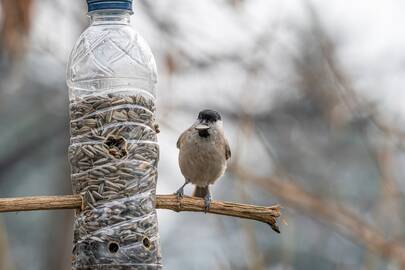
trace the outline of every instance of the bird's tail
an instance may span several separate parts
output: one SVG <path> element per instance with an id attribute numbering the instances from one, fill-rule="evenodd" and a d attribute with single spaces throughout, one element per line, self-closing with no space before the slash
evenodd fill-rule
<path id="1" fill-rule="evenodd" d="M 208 186 L 206 187 L 202 187 L 196 186 L 196 187 L 193 194 L 194 197 L 198 197 L 203 198 L 208 194 L 209 190 L 208 191 Z"/>

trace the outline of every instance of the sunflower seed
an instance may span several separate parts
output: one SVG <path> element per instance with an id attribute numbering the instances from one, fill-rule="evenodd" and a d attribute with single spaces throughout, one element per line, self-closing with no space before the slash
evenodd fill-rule
<path id="1" fill-rule="evenodd" d="M 74 236 L 74 267 L 78 269 L 84 265 L 90 265 L 113 264 L 118 265 L 150 263 L 156 265 L 160 264 L 161 257 L 158 242 L 157 219 L 154 207 L 157 174 L 156 168 L 159 157 L 159 148 L 156 142 L 156 136 L 157 130 L 154 116 L 155 108 L 154 101 L 141 95 L 123 96 L 109 94 L 105 96 L 90 96 L 72 99 L 70 105 L 70 114 L 71 144 L 69 148 L 69 161 L 71 165 L 71 176 L 74 192 L 81 194 L 84 199 L 84 209 L 76 214 Z M 126 247 L 106 259 L 104 254 L 111 253 L 108 246 L 113 242 L 119 247 Z M 142 241 L 147 238 L 147 248 Z M 119 265 L 110 269 L 122 269 Z M 145 269 L 134 266 L 134 269 Z"/>

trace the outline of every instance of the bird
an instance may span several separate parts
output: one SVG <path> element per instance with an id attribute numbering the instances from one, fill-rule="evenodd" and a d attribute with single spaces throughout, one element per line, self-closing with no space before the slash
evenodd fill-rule
<path id="1" fill-rule="evenodd" d="M 177 141 L 177 147 L 179 151 L 178 161 L 181 172 L 185 179 L 185 183 L 177 190 L 175 194 L 180 200 L 184 195 L 184 188 L 187 184 L 191 183 L 196 186 L 193 195 L 195 197 L 200 197 L 204 199 L 204 203 L 205 211 L 208 211 L 211 203 L 211 195 L 209 186 L 218 180 L 224 173 L 227 167 L 227 162 L 231 157 L 231 152 L 229 144 L 224 134 L 223 124 L 221 116 L 216 110 L 205 109 L 199 112 L 197 119 L 191 126 L 180 135 Z"/>

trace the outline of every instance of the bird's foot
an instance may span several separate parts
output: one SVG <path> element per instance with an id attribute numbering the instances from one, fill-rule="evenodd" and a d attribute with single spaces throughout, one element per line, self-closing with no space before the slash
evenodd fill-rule
<path id="1" fill-rule="evenodd" d="M 179 188 L 174 194 L 175 196 L 176 194 L 177 199 L 180 200 L 184 197 L 184 187 Z"/>
<path id="2" fill-rule="evenodd" d="M 186 179 L 185 183 L 173 194 L 176 195 L 178 200 L 181 200 L 183 198 L 184 194 L 184 187 L 189 183 L 191 182 L 187 179 Z"/>
<path id="3" fill-rule="evenodd" d="M 207 212 L 210 208 L 211 201 L 211 197 L 210 192 L 209 194 L 208 192 L 204 198 L 204 212 L 207 213 Z"/>

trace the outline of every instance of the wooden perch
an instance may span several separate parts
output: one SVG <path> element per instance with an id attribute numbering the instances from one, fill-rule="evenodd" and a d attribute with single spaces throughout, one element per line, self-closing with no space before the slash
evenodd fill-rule
<path id="1" fill-rule="evenodd" d="M 64 196 L 38 196 L 30 197 L 8 198 L 0 199 L 0 212 L 32 211 L 37 210 L 68 209 L 80 209 L 82 206 L 82 198 L 78 195 L 66 195 Z M 280 205 L 275 205 L 267 207 L 218 201 L 212 201 L 210 207 L 206 212 L 209 213 L 230 216 L 259 221 L 270 225 L 273 230 L 280 233 L 279 227 L 277 225 L 277 219 L 281 214 Z M 204 203 L 203 199 L 185 196 L 180 200 L 174 195 L 156 195 L 156 209 L 167 209 L 179 212 L 183 211 L 198 212 L 205 212 Z"/>
<path id="2" fill-rule="evenodd" d="M 266 224 L 270 225 L 273 230 L 279 233 L 281 233 L 276 223 L 277 219 L 281 215 L 280 206 L 276 205 L 267 207 L 219 201 L 212 201 L 207 212 L 208 213 L 230 216 L 254 220 L 266 223 Z M 167 209 L 179 212 L 182 211 L 205 212 L 204 204 L 204 200 L 199 198 L 185 196 L 180 200 L 174 195 L 157 195 L 156 204 L 156 209 Z"/>

